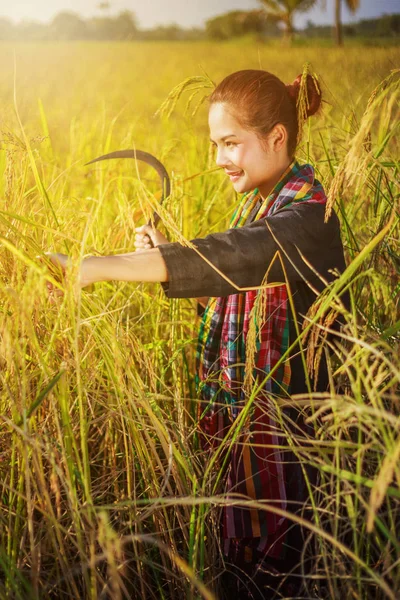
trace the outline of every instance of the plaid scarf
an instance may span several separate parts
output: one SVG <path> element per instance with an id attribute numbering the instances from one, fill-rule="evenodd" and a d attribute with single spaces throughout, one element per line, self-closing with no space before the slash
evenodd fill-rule
<path id="1" fill-rule="evenodd" d="M 201 402 L 200 427 L 208 440 L 207 444 L 215 447 L 223 438 L 231 424 L 239 415 L 249 397 L 245 383 L 250 367 L 253 382 L 262 381 L 289 347 L 289 312 L 286 284 L 274 287 L 233 294 L 227 297 L 211 298 L 204 313 L 200 329 L 197 357 L 198 363 L 197 383 Z M 290 392 L 290 361 L 287 360 L 277 368 L 272 377 L 265 382 L 261 393 L 252 406 L 250 419 L 231 451 L 226 489 L 253 499 L 268 499 L 282 509 L 286 508 L 285 480 L 282 456 L 279 450 L 279 418 L 272 400 L 274 395 L 287 396 Z M 243 197 L 231 220 L 230 228 L 238 227 L 271 215 L 297 202 L 312 202 L 325 203 L 326 199 L 322 186 L 314 177 L 314 167 L 293 162 L 288 168 L 267 198 L 262 199 L 257 189 Z M 258 550 L 265 551 L 272 543 L 271 556 L 280 557 L 283 536 L 286 520 L 269 512 L 228 506 L 224 516 L 224 536 L 228 541 L 240 538 L 260 538 Z M 251 324 L 257 316 L 254 357 L 249 361 L 247 342 Z M 262 301 L 262 319 L 256 308 L 257 298 Z"/>

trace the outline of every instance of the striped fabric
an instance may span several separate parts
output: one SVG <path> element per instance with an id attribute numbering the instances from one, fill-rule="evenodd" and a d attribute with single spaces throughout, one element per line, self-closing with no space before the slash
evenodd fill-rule
<path id="1" fill-rule="evenodd" d="M 245 383 L 249 380 L 254 383 L 263 380 L 289 346 L 289 311 L 286 285 L 210 299 L 201 323 L 197 356 L 198 362 L 197 384 L 201 401 L 200 427 L 204 435 L 205 445 L 212 448 L 219 444 L 248 401 L 251 390 Z M 269 500 L 282 509 L 286 508 L 285 476 L 281 453 L 277 446 L 283 442 L 279 437 L 279 419 L 273 399 L 275 395 L 284 396 L 290 395 L 290 361 L 285 361 L 266 382 L 251 408 L 251 414 L 230 452 L 226 485 L 227 491 L 243 494 L 246 498 Z M 230 227 L 239 227 L 258 219 L 270 216 L 296 202 L 327 202 L 321 183 L 314 179 L 314 171 L 311 165 L 303 165 L 293 162 L 284 173 L 272 192 L 263 200 L 257 190 L 244 196 L 233 216 Z M 240 540 L 258 540 L 256 549 L 254 543 L 246 546 L 250 547 L 276 558 L 281 556 L 285 530 L 287 526 L 286 520 L 270 512 L 227 506 L 224 515 L 225 552 L 230 555 L 230 548 Z M 257 310 L 255 349 L 251 360 L 247 343 L 252 321 L 256 318 L 256 302 L 262 302 L 262 310 Z"/>

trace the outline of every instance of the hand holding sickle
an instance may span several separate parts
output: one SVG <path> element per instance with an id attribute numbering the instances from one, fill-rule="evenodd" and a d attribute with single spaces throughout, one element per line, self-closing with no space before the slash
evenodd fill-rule
<path id="1" fill-rule="evenodd" d="M 160 204 L 170 195 L 170 178 L 164 166 L 159 160 L 149 153 L 139 150 L 128 149 L 112 152 L 98 157 L 86 164 L 88 165 L 100 161 L 119 158 L 129 158 L 142 161 L 151 166 L 158 172 L 162 186 L 162 193 Z M 137 252 L 150 249 L 164 243 L 168 243 L 167 239 L 164 235 L 157 231 L 156 227 L 160 220 L 158 213 L 154 212 L 152 219 L 145 225 L 136 229 L 136 235 L 134 244 Z M 66 274 L 70 259 L 67 255 L 60 253 L 46 253 L 45 255 L 49 262 L 49 268 L 53 273 L 56 280 L 63 280 Z M 48 280 L 47 285 L 51 301 L 56 297 L 63 295 L 63 291 L 55 286 Z M 82 288 L 93 283 L 90 281 L 85 281 L 82 271 L 80 268 L 79 287 Z"/>

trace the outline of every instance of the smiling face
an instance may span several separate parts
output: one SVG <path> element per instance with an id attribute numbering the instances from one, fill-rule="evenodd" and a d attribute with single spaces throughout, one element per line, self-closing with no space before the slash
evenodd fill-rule
<path id="1" fill-rule="evenodd" d="M 251 191 L 258 188 L 263 198 L 267 196 L 288 166 L 290 162 L 286 150 L 287 134 L 285 128 L 279 123 L 263 141 L 254 131 L 244 129 L 230 111 L 228 106 L 223 103 L 215 103 L 210 106 L 209 115 L 210 138 L 216 149 L 216 164 L 225 170 L 231 181 L 236 192 L 243 193 Z"/>

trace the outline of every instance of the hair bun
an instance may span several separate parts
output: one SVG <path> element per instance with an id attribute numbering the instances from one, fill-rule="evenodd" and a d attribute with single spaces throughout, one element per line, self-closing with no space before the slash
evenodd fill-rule
<path id="1" fill-rule="evenodd" d="M 311 116 L 317 112 L 321 104 L 322 96 L 321 91 L 316 79 L 308 73 L 306 76 L 307 100 L 306 115 L 307 117 Z M 299 98 L 302 78 L 302 73 L 295 78 L 292 84 L 287 84 L 286 86 L 289 96 L 297 103 Z"/>

